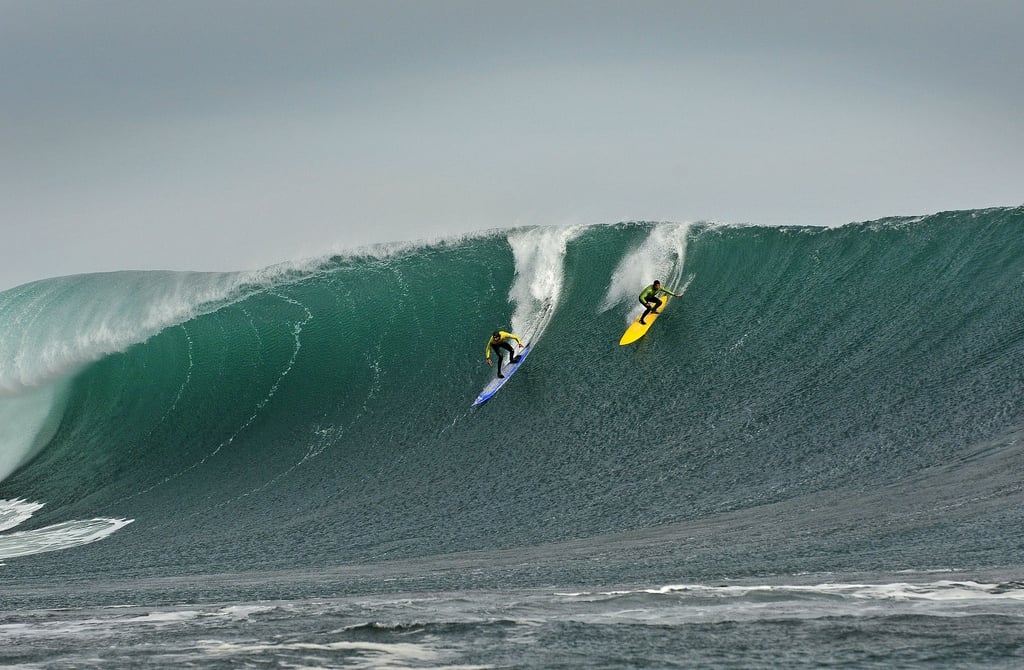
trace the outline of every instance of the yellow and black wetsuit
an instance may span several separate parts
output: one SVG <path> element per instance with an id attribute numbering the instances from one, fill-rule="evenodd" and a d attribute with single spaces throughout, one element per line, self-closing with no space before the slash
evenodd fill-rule
<path id="1" fill-rule="evenodd" d="M 509 363 L 513 361 L 515 354 L 513 347 L 505 339 L 513 339 L 522 347 L 522 342 L 518 336 L 512 333 L 504 331 L 497 331 L 499 338 L 498 342 L 494 341 L 493 336 L 489 338 L 485 350 L 485 358 L 490 361 L 492 349 L 494 349 L 498 364 L 498 374 L 501 374 L 502 355 L 498 349 L 504 349 L 508 351 L 509 355 Z"/>

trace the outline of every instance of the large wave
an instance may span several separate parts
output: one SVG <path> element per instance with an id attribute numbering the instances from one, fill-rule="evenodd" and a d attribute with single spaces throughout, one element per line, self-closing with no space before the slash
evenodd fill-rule
<path id="1" fill-rule="evenodd" d="M 52 279 L 0 293 L 0 494 L 23 533 L 78 521 L 89 548 L 37 555 L 24 543 L 7 553 L 26 571 L 97 562 L 132 570 L 233 570 L 430 556 L 469 549 L 494 551 L 582 541 L 595 553 L 612 533 L 648 533 L 645 543 L 696 536 L 701 519 L 733 538 L 746 523 L 766 523 L 765 509 L 788 510 L 813 534 L 831 530 L 843 552 L 820 551 L 807 561 L 825 569 L 873 544 L 904 565 L 981 560 L 938 548 L 951 531 L 936 521 L 936 509 L 955 506 L 962 542 L 984 536 L 1020 495 L 1007 478 L 1018 458 L 1024 384 L 1024 212 L 1018 208 L 953 213 L 827 228 L 804 228 L 658 223 L 519 229 L 341 254 L 252 273 L 128 272 Z M 468 405 L 494 372 L 482 362 L 485 338 L 498 327 L 529 336 L 535 353 L 497 398 L 479 409 Z M 684 294 L 639 344 L 619 348 L 618 337 L 639 308 L 635 295 L 655 277 Z M 914 542 L 877 528 L 863 543 L 853 521 L 864 500 L 884 510 L 902 486 L 935 503 L 889 520 Z M 996 541 L 984 560 L 1010 557 L 1010 545 Z M 779 554 L 773 564 L 792 566 L 794 557 Z M 97 518 L 109 532 L 95 534 Z"/>

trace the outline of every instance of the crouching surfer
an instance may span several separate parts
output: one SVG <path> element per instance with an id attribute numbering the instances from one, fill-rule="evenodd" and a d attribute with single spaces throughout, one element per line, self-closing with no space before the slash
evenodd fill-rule
<path id="1" fill-rule="evenodd" d="M 502 357 L 500 349 L 506 350 L 509 355 L 509 364 L 517 363 L 521 357 L 515 354 L 515 350 L 507 340 L 512 339 L 518 343 L 520 350 L 524 346 L 519 337 L 513 333 L 496 330 L 488 341 L 485 350 L 485 355 L 488 365 L 492 365 L 491 354 L 493 348 L 498 360 L 498 366 L 497 375 L 500 379 L 504 377 L 501 371 Z"/>
<path id="2" fill-rule="evenodd" d="M 658 296 L 663 293 L 671 294 L 675 297 L 679 297 L 683 294 L 676 293 L 662 287 L 659 280 L 655 280 L 652 284 L 646 287 L 639 296 L 640 303 L 644 305 L 645 310 L 638 322 L 646 326 L 645 319 L 651 312 L 658 314 L 663 302 Z"/>

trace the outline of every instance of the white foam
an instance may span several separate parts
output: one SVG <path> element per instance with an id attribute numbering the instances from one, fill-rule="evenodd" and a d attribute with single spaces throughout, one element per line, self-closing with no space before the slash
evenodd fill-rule
<path id="1" fill-rule="evenodd" d="M 101 540 L 134 521 L 123 519 L 95 518 L 94 519 L 62 522 L 38 530 L 24 531 L 0 535 L 0 559 L 4 559 L 66 549 L 83 545 Z"/>
<path id="2" fill-rule="evenodd" d="M 662 595 L 692 595 L 728 599 L 741 598 L 755 593 L 798 596 L 805 595 L 840 596 L 845 598 L 862 600 L 921 601 L 959 601 L 983 599 L 1011 600 L 1024 601 L 1024 588 L 1006 588 L 1000 584 L 965 581 L 942 580 L 928 583 L 915 583 L 901 582 L 882 584 L 842 583 L 826 583 L 803 585 L 770 585 L 766 584 L 740 585 L 718 585 L 680 584 L 640 589 L 560 594 L 569 597 L 613 597 L 640 593 Z"/>
<path id="3" fill-rule="evenodd" d="M 442 659 L 439 652 L 425 645 L 406 643 L 395 643 L 391 644 L 353 641 L 342 641 L 321 643 L 299 642 L 277 644 L 266 642 L 242 643 L 232 643 L 221 641 L 207 641 L 200 648 L 210 656 L 221 657 L 244 656 L 285 651 L 318 652 L 349 652 L 355 656 L 346 658 L 345 667 L 374 669 L 407 668 L 412 664 L 435 663 Z"/>
<path id="4" fill-rule="evenodd" d="M 610 283 L 600 310 L 604 312 L 622 304 L 630 307 L 626 317 L 627 322 L 632 321 L 642 310 L 638 297 L 642 289 L 658 278 L 664 288 L 681 293 L 686 289 L 681 285 L 690 224 L 662 223 L 654 226 L 641 244 L 624 255 L 613 272 Z"/>
<path id="5" fill-rule="evenodd" d="M 566 226 L 562 227 L 544 227 L 521 229 L 509 234 L 508 241 L 513 253 L 515 265 L 515 278 L 509 293 L 509 300 L 515 307 L 511 322 L 512 330 L 522 336 L 529 344 L 541 336 L 559 303 L 564 282 L 564 259 L 568 243 L 583 230 L 583 226 Z"/>
<path id="6" fill-rule="evenodd" d="M 93 518 L 95 519 L 68 521 L 29 531 L 21 531 L 0 535 L 0 560 L 72 548 L 101 540 L 134 521 L 127 519 Z M 0 500 L 0 530 L 6 530 L 25 521 L 44 504 L 36 502 L 30 503 L 23 500 Z"/>
<path id="7" fill-rule="evenodd" d="M 679 624 L 691 622 L 732 622 L 775 619 L 784 620 L 869 616 L 876 614 L 919 613 L 948 616 L 959 616 L 990 612 L 1019 613 L 1024 597 L 1024 588 L 1016 584 L 993 584 L 970 581 L 939 581 L 928 583 L 898 583 L 742 584 L 709 585 L 695 584 L 677 584 L 658 587 L 558 594 L 574 620 L 596 622 Z"/>
<path id="8" fill-rule="evenodd" d="M 43 503 L 33 502 L 29 502 L 22 499 L 14 500 L 0 500 L 0 531 L 15 527 L 28 519 L 37 511 L 45 505 Z"/>

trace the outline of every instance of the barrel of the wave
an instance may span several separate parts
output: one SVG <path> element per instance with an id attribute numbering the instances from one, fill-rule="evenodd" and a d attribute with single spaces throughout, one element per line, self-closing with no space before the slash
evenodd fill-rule
<path id="1" fill-rule="evenodd" d="M 640 322 L 643 317 L 643 313 L 635 319 L 625 331 L 620 340 L 619 345 L 624 346 L 633 343 L 642 338 L 661 313 L 665 310 L 672 296 L 670 295 L 665 295 L 660 309 L 649 313 L 643 323 Z"/>

